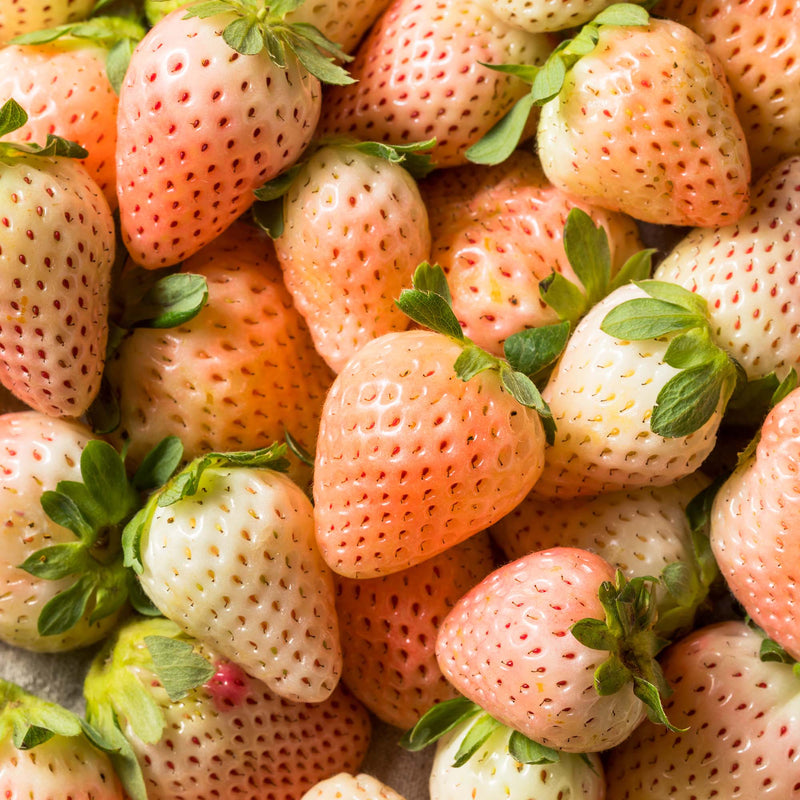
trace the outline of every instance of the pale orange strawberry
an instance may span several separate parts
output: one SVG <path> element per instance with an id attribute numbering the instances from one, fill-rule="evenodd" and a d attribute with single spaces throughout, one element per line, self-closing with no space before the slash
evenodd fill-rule
<path id="1" fill-rule="evenodd" d="M 430 257 L 430 238 L 426 208 L 414 179 L 402 165 L 348 144 L 321 147 L 305 162 L 297 173 L 283 201 L 284 230 L 274 243 L 286 284 L 310 330 L 316 349 L 336 373 L 364 343 L 385 333 L 406 329 L 410 321 L 394 302 L 402 289 L 410 284 L 415 268 Z"/>
<path id="2" fill-rule="evenodd" d="M 733 93 L 735 108 L 747 141 L 754 172 L 758 176 L 787 156 L 800 154 L 800 6 L 793 0 L 777 0 L 767 3 L 754 0 L 662 0 L 655 9 L 657 13 L 675 20 L 692 29 L 703 38 L 709 49 L 721 62 Z"/>
<path id="3" fill-rule="evenodd" d="M 257 449 L 282 440 L 287 429 L 303 447 L 313 452 L 322 404 L 332 375 L 314 348 L 308 331 L 287 292 L 269 237 L 241 221 L 183 265 L 184 271 L 202 275 L 208 280 L 209 304 L 192 320 L 170 330 L 137 329 L 124 341 L 108 366 L 108 377 L 119 400 L 122 423 L 113 436 L 115 442 L 130 441 L 129 460 L 134 465 L 162 438 L 173 433 L 182 439 L 187 459 L 205 452 Z M 308 473 L 297 464 L 291 474 L 304 482 Z"/>
<path id="4" fill-rule="evenodd" d="M 435 138 L 437 142 L 431 157 L 439 167 L 466 163 L 464 152 L 494 125 L 526 91 L 526 84 L 514 77 L 489 70 L 483 63 L 541 63 L 554 44 L 545 34 L 529 34 L 500 21 L 492 12 L 480 7 L 472 0 L 394 0 L 361 43 L 348 70 L 357 83 L 331 89 L 325 96 L 319 130 L 322 135 L 349 135 L 361 139 L 403 144 Z"/>
<path id="5" fill-rule="evenodd" d="M 5 44 L 12 38 L 22 34 L 76 21 L 86 18 L 95 4 L 95 0 L 4 0 L 0 7 L 0 44 Z"/>
<path id="6" fill-rule="evenodd" d="M 0 49 L 0 98 L 13 97 L 28 111 L 28 120 L 25 126 L 4 138 L 22 142 L 44 142 L 48 134 L 56 134 L 76 142 L 85 148 L 88 154 L 81 162 L 99 186 L 113 211 L 117 204 L 115 157 L 118 98 L 109 81 L 106 70 L 106 50 L 97 46 L 82 46 L 73 40 L 69 43 L 57 42 L 52 44 L 35 46 L 11 45 Z"/>
<path id="7" fill-rule="evenodd" d="M 330 40 L 336 43 L 347 53 L 353 52 L 363 37 L 392 0 L 307 0 L 287 14 L 286 21 L 310 23 L 315 26 Z"/>
<path id="8" fill-rule="evenodd" d="M 342 679 L 355 696 L 381 720 L 402 729 L 409 729 L 435 704 L 456 696 L 456 691 L 443 677 L 437 663 L 434 648 L 438 628 L 456 601 L 494 568 L 494 559 L 488 535 L 482 532 L 417 565 L 393 574 L 375 578 L 358 580 L 338 576 L 336 606 L 339 615 L 344 657 Z"/>
<path id="9" fill-rule="evenodd" d="M 453 308 L 467 337 L 490 352 L 501 356 L 505 339 L 517 331 L 559 322 L 559 314 L 542 299 L 539 283 L 556 271 L 583 290 L 582 284 L 570 264 L 564 249 L 563 232 L 571 208 L 581 208 L 606 231 L 610 248 L 612 276 L 641 246 L 636 224 L 629 217 L 575 201 L 549 183 L 533 153 L 517 149 L 510 158 L 498 165 L 483 169 L 467 166 L 437 171 L 420 184 L 428 209 L 432 236 L 431 261 L 440 265 L 447 275 L 453 298 Z"/>
<path id="10" fill-rule="evenodd" d="M 317 784 L 302 796 L 301 800 L 405 800 L 402 796 L 372 776 L 363 773 L 356 775 L 345 773 L 340 773 Z"/>

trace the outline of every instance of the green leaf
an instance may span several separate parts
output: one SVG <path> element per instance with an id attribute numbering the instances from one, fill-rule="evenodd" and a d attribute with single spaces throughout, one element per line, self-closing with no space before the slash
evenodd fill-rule
<path id="1" fill-rule="evenodd" d="M 448 305 L 452 305 L 452 297 L 447 280 L 446 276 L 443 270 L 438 264 L 432 265 L 427 262 L 421 262 L 417 267 L 412 278 L 412 284 L 413 288 L 422 292 L 427 292 L 436 294 L 440 296 L 446 301 Z"/>
<path id="2" fill-rule="evenodd" d="M 620 287 L 629 283 L 643 281 L 649 278 L 652 270 L 652 257 L 657 251 L 654 249 L 644 249 L 629 257 L 617 274 L 612 279 L 608 291 L 612 291 Z"/>
<path id="3" fill-rule="evenodd" d="M 586 296 L 577 285 L 571 282 L 560 273 L 554 272 L 539 283 L 539 292 L 542 300 L 556 312 L 561 320 L 574 324 L 588 311 L 588 301 Z"/>
<path id="4" fill-rule="evenodd" d="M 135 674 L 124 667 L 113 670 L 114 683 L 109 693 L 115 712 L 129 723 L 133 731 L 140 740 L 149 744 L 155 744 L 160 741 L 164 727 L 164 719 L 162 710 L 148 688 L 145 688 Z"/>
<path id="5" fill-rule="evenodd" d="M 28 557 L 19 567 L 33 576 L 46 580 L 59 580 L 68 576 L 80 573 L 88 568 L 90 561 L 86 546 L 79 542 L 73 543 L 63 543 L 40 549 Z"/>
<path id="6" fill-rule="evenodd" d="M 687 563 L 678 561 L 667 564 L 661 572 L 661 580 L 672 598 L 681 606 L 688 607 L 693 603 L 698 591 L 698 582 L 693 570 Z"/>
<path id="7" fill-rule="evenodd" d="M 596 618 L 589 617 L 581 620 L 573 624 L 571 628 L 571 632 L 575 639 L 585 646 L 595 650 L 612 651 L 616 649 L 617 643 L 617 638 L 611 633 L 606 622 Z"/>
<path id="8" fill-rule="evenodd" d="M 187 7 L 186 13 L 184 14 L 183 19 L 187 19 L 196 17 L 204 19 L 221 14 L 230 12 L 231 8 L 229 3 L 225 0 L 205 0 L 205 2 L 200 2 Z"/>
<path id="9" fill-rule="evenodd" d="M 473 702 L 463 697 L 458 697 L 435 705 L 424 714 L 412 729 L 406 732 L 399 743 L 404 749 L 414 752 L 421 751 L 466 720 L 479 713 L 481 709 Z"/>
<path id="10" fill-rule="evenodd" d="M 50 490 L 43 493 L 40 499 L 41 506 L 49 518 L 55 523 L 72 531 L 80 541 L 91 541 L 94 535 L 94 529 L 81 510 L 75 503 L 72 498 L 60 492 Z"/>
<path id="11" fill-rule="evenodd" d="M 563 87 L 567 72 L 567 67 L 559 53 L 553 53 L 546 61 L 535 77 L 532 86 L 531 96 L 532 102 L 538 105 L 542 105 L 557 96 Z"/>
<path id="12" fill-rule="evenodd" d="M 604 228 L 600 225 L 596 225 L 590 216 L 584 211 L 576 207 L 570 210 L 564 228 L 563 243 L 569 262 L 585 289 L 589 306 L 593 305 L 605 296 L 610 282 L 611 264 L 611 256 L 608 237 Z"/>
<path id="13" fill-rule="evenodd" d="M 783 400 L 789 394 L 797 388 L 800 379 L 796 370 L 792 368 L 775 391 L 771 399 L 770 407 L 773 407 Z"/>
<path id="14" fill-rule="evenodd" d="M 269 202 L 283 197 L 291 186 L 304 166 L 302 163 L 296 163 L 281 173 L 276 177 L 254 190 L 254 193 L 257 199 L 262 202 Z"/>
<path id="15" fill-rule="evenodd" d="M 143 638 L 152 658 L 156 674 L 173 702 L 180 700 L 191 691 L 207 682 L 214 675 L 215 667 L 195 651 L 190 643 L 169 637 L 151 635 Z"/>
<path id="16" fill-rule="evenodd" d="M 139 498 L 129 482 L 123 460 L 117 451 L 109 444 L 102 440 L 90 440 L 83 449 L 81 456 L 81 475 L 88 490 L 98 507 L 104 509 L 107 523 L 115 524 L 127 518 L 138 504 Z"/>
<path id="17" fill-rule="evenodd" d="M 486 165 L 493 165 L 498 164 L 506 160 L 516 148 L 522 137 L 534 104 L 534 96 L 530 92 L 521 98 L 480 140 L 466 150 L 465 155 L 468 160 L 474 163 Z"/>
<path id="18" fill-rule="evenodd" d="M 596 26 L 606 25 L 627 26 L 646 26 L 650 24 L 650 15 L 642 5 L 633 3 L 616 3 L 604 9 L 596 15 L 592 22 Z"/>
<path id="19" fill-rule="evenodd" d="M 280 237 L 284 231 L 283 198 L 278 198 L 270 201 L 260 202 L 255 202 L 251 208 L 251 215 L 253 220 L 257 226 L 273 239 Z"/>
<path id="20" fill-rule="evenodd" d="M 434 138 L 425 141 L 410 143 L 406 145 L 393 145 L 380 142 L 356 142 L 351 145 L 353 149 L 371 156 L 383 159 L 390 162 L 399 164 L 408 170 L 410 174 L 418 180 L 426 176 L 435 168 L 430 156 L 424 152 L 436 146 L 436 139 Z"/>
<path id="21" fill-rule="evenodd" d="M 263 29 L 264 43 L 270 60 L 280 69 L 286 69 L 287 63 L 285 41 L 268 28 Z"/>
<path id="22" fill-rule="evenodd" d="M 5 136 L 14 131 L 24 126 L 28 120 L 28 116 L 24 109 L 13 99 L 8 99 L 0 109 L 0 137 Z"/>
<path id="23" fill-rule="evenodd" d="M 465 340 L 460 324 L 447 300 L 438 294 L 411 289 L 403 289 L 395 304 L 410 318 L 421 325 L 458 341 Z"/>
<path id="24" fill-rule="evenodd" d="M 654 280 L 644 280 L 635 284 L 652 298 L 682 307 L 686 311 L 694 313 L 699 318 L 707 319 L 707 303 L 703 297 L 676 284 Z"/>
<path id="25" fill-rule="evenodd" d="M 93 530 L 91 534 L 81 540 L 88 544 L 93 544 L 96 540 L 97 528 L 107 524 L 108 520 L 103 506 L 95 500 L 85 483 L 74 481 L 59 481 L 56 487 L 56 492 L 67 497 L 74 503 Z"/>
<path id="26" fill-rule="evenodd" d="M 548 406 L 543 399 L 538 389 L 529 377 L 510 368 L 501 366 L 500 373 L 502 384 L 519 403 L 526 407 L 535 409 L 543 417 L 552 418 L 552 414 Z"/>
<path id="27" fill-rule="evenodd" d="M 286 428 L 284 431 L 284 439 L 287 445 L 289 451 L 303 463 L 308 466 L 314 467 L 315 463 L 315 459 L 314 455 L 306 450 L 298 440 Z"/>
<path id="28" fill-rule="evenodd" d="M 476 375 L 486 370 L 498 369 L 499 363 L 498 359 L 481 348 L 473 344 L 468 344 L 463 349 L 455 361 L 454 368 L 457 375 L 461 380 L 466 382 Z"/>
<path id="29" fill-rule="evenodd" d="M 56 635 L 64 633 L 74 627 L 84 615 L 96 585 L 96 575 L 89 573 L 83 575 L 69 588 L 59 593 L 44 605 L 37 620 L 37 632 L 42 636 Z"/>
<path id="30" fill-rule="evenodd" d="M 492 734 L 502 726 L 500 722 L 489 715 L 484 713 L 473 723 L 462 740 L 454 757 L 452 767 L 460 767 L 467 763 L 470 759 Z"/>
<path id="31" fill-rule="evenodd" d="M 101 379 L 99 392 L 92 402 L 87 413 L 87 420 L 93 432 L 98 435 L 107 435 L 118 428 L 121 420 L 121 414 L 119 402 L 104 372 Z"/>
<path id="32" fill-rule="evenodd" d="M 764 638 L 760 646 L 759 657 L 762 662 L 772 662 L 788 664 L 796 664 L 795 660 L 783 647 L 773 640 L 768 638 Z"/>
<path id="33" fill-rule="evenodd" d="M 723 369 L 717 360 L 678 373 L 663 386 L 657 397 L 650 422 L 652 431 L 666 438 L 677 438 L 687 436 L 699 429 L 710 419 L 719 406 L 725 383 L 730 380 L 730 373 Z"/>
<path id="34" fill-rule="evenodd" d="M 134 610 L 139 614 L 148 617 L 157 617 L 161 616 L 161 611 L 157 608 L 146 594 L 136 576 L 135 572 L 129 570 L 127 574 L 127 592 L 130 603 Z"/>
<path id="35" fill-rule="evenodd" d="M 679 370 L 695 368 L 714 362 L 718 359 L 720 350 L 711 340 L 709 331 L 707 327 L 697 327 L 689 330 L 674 337 L 670 342 L 664 356 L 665 363 Z"/>
<path id="36" fill-rule="evenodd" d="M 126 310 L 123 323 L 126 328 L 143 328 L 160 329 L 173 328 L 183 324 L 194 318 L 207 304 L 209 294 L 206 277 L 196 274 L 181 272 L 165 276 L 154 283 L 138 302 Z"/>
<path id="37" fill-rule="evenodd" d="M 623 302 L 609 311 L 601 323 L 601 331 L 618 339 L 636 341 L 654 339 L 693 328 L 705 324 L 705 319 L 682 307 L 659 299 L 643 298 L 636 298 Z"/>
<path id="38" fill-rule="evenodd" d="M 518 763 L 535 765 L 542 764 L 557 763 L 560 759 L 559 751 L 545 746 L 529 738 L 520 732 L 515 730 L 510 734 L 508 745 L 509 753 Z"/>
<path id="39" fill-rule="evenodd" d="M 504 354 L 511 367 L 518 372 L 533 377 L 552 364 L 559 356 L 566 345 L 570 332 L 570 324 L 567 320 L 560 323 L 525 330 L 509 336 L 504 343 Z"/>
<path id="40" fill-rule="evenodd" d="M 633 677 L 634 686 L 634 694 L 644 703 L 648 717 L 653 723 L 665 725 L 670 730 L 677 733 L 688 731 L 688 727 L 679 728 L 671 724 L 666 715 L 658 689 L 650 682 L 636 676 Z"/>
<path id="41" fill-rule="evenodd" d="M 14 37 L 8 40 L 9 45 L 38 46 L 50 43 L 60 38 L 69 34 L 75 26 L 74 24 L 65 24 L 49 28 L 30 31 Z"/>
<path id="42" fill-rule="evenodd" d="M 239 17 L 228 24 L 223 31 L 223 40 L 234 50 L 243 55 L 256 55 L 261 52 L 264 47 L 264 39 L 260 27 L 259 20 L 254 16 Z"/>
<path id="43" fill-rule="evenodd" d="M 126 38 L 118 41 L 110 48 L 106 60 L 106 71 L 109 82 L 117 95 L 119 95 L 124 79 L 128 69 L 133 52 L 136 46 L 136 41 L 132 39 Z"/>
<path id="44" fill-rule="evenodd" d="M 337 64 L 331 59 L 322 54 L 316 45 L 301 39 L 292 41 L 287 44 L 304 68 L 323 83 L 331 85 L 348 85 L 356 82 L 345 69 Z"/>
<path id="45" fill-rule="evenodd" d="M 632 678 L 630 670 L 624 665 L 616 654 L 612 654 L 608 659 L 600 664 L 595 671 L 594 676 L 594 686 L 596 691 L 599 696 L 608 696 L 618 692 L 626 685 L 631 682 Z"/>
<path id="46" fill-rule="evenodd" d="M 158 488 L 166 483 L 181 463 L 184 450 L 181 440 L 176 436 L 167 436 L 146 454 L 132 480 L 133 487 L 139 491 L 144 491 Z"/>
<path id="47" fill-rule="evenodd" d="M 756 429 L 761 427 L 765 417 L 772 404 L 772 399 L 780 385 L 777 376 L 774 371 L 760 378 L 749 381 L 745 378 L 737 381 L 730 400 L 726 409 L 725 420 L 726 424 Z"/>
<path id="48" fill-rule="evenodd" d="M 89 622 L 94 623 L 117 613 L 127 601 L 127 578 L 129 571 L 123 567 L 122 561 L 120 557 L 109 566 L 98 571 L 98 576 L 94 596 L 94 606 L 89 617 Z"/>

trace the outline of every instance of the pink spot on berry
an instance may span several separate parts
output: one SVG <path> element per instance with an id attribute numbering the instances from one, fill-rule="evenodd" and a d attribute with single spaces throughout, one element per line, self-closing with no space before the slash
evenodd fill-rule
<path id="1" fill-rule="evenodd" d="M 208 691 L 217 709 L 223 711 L 240 706 L 248 694 L 247 677 L 243 670 L 234 663 L 222 661 L 218 663 L 214 676 L 206 683 L 204 688 Z"/>

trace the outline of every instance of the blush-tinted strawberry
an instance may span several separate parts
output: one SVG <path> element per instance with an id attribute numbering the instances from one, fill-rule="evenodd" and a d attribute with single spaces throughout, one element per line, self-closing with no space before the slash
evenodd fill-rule
<path id="1" fill-rule="evenodd" d="M 356 775 L 341 773 L 319 783 L 304 794 L 301 800 L 404 800 L 403 797 L 377 779 L 364 773 Z"/>
<path id="2" fill-rule="evenodd" d="M 390 0 L 325 0 L 315 0 L 315 2 L 304 2 L 287 14 L 286 21 L 310 23 L 314 25 L 330 40 L 336 43 L 347 53 L 351 53 L 357 46 L 365 34 L 389 4 Z"/>
<path id="3" fill-rule="evenodd" d="M 94 0 L 5 0 L 0 8 L 0 44 L 4 44 L 18 35 L 80 20 L 87 17 L 95 4 Z"/>

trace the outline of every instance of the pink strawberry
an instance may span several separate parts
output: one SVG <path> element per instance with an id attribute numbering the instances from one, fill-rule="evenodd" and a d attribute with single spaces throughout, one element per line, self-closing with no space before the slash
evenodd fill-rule
<path id="1" fill-rule="evenodd" d="M 737 223 L 716 229 L 698 229 L 690 232 L 675 247 L 654 272 L 657 279 L 673 282 L 707 299 L 712 334 L 716 342 L 738 360 L 751 380 L 763 377 L 774 371 L 781 379 L 793 368 L 800 368 L 800 322 L 796 319 L 800 301 L 797 260 L 800 255 L 800 231 L 796 222 L 800 208 L 800 157 L 793 157 L 777 165 L 753 187 L 751 208 Z"/>
<path id="2" fill-rule="evenodd" d="M 457 320 L 447 304 L 448 289 L 442 273 L 424 264 L 415 272 L 414 289 L 403 293 L 399 301 L 418 323 L 436 325 L 438 330 L 413 330 L 387 334 L 364 345 L 339 373 L 325 400 L 316 451 L 314 489 L 317 538 L 324 558 L 338 574 L 353 578 L 375 577 L 405 569 L 432 557 L 491 525 L 525 496 L 542 472 L 545 434 L 537 409 L 547 415 L 535 386 L 507 363 L 480 351 L 464 338 Z"/>
<path id="3" fill-rule="evenodd" d="M 45 701 L 4 680 L 0 680 L 0 797 L 10 800 L 124 800 L 124 792 L 108 758 L 84 733 L 81 722 L 75 714 L 53 703 Z"/>
<path id="4" fill-rule="evenodd" d="M 487 533 L 479 533 L 466 541 L 406 570 L 376 578 L 358 580 L 337 576 L 337 611 L 339 615 L 344 657 L 342 679 L 351 691 L 380 719 L 398 728 L 409 729 L 435 704 L 455 696 L 455 691 L 443 677 L 437 664 L 434 649 L 438 627 L 457 600 L 492 570 L 494 561 Z"/>
<path id="5" fill-rule="evenodd" d="M 453 308 L 467 337 L 493 354 L 502 355 L 504 341 L 510 335 L 523 329 L 557 323 L 560 315 L 541 297 L 540 283 L 555 271 L 579 287 L 583 288 L 565 253 L 563 233 L 569 211 L 575 207 L 583 208 L 607 232 L 613 275 L 641 246 L 635 223 L 625 216 L 571 201 L 563 192 L 548 183 L 534 154 L 519 150 L 501 164 L 480 171 L 473 166 L 437 171 L 420 184 L 429 212 L 432 236 L 431 261 L 440 265 L 447 275 L 453 296 Z"/>
<path id="6" fill-rule="evenodd" d="M 0 142 L 0 188 L 2 245 L 0 263 L 5 289 L 0 298 L 0 382 L 31 407 L 48 415 L 78 417 L 85 412 L 98 392 L 105 359 L 110 275 L 115 253 L 114 225 L 108 203 L 85 168 L 68 156 L 83 156 L 86 152 L 63 140 L 49 137 L 45 148 Z M 0 110 L 0 137 L 13 132 L 25 124 L 28 115 L 11 99 Z"/>
<path id="7" fill-rule="evenodd" d="M 747 458 L 721 488 L 715 499 L 712 511 L 710 535 L 713 552 L 730 589 L 756 624 L 795 658 L 800 657 L 800 640 L 794 618 L 794 608 L 800 600 L 795 576 L 797 568 L 795 536 L 800 532 L 800 487 L 797 476 L 800 453 L 800 389 L 795 389 L 772 409 L 764 422 L 754 454 Z"/>
<path id="8" fill-rule="evenodd" d="M 358 348 L 379 335 L 408 328 L 409 320 L 394 303 L 402 288 L 409 285 L 416 266 L 429 258 L 430 242 L 426 208 L 412 176 L 400 165 L 356 145 L 327 146 L 316 151 L 297 173 L 283 202 L 284 230 L 274 243 L 286 284 L 309 327 L 316 348 L 333 370 L 338 372 Z"/>
<path id="9" fill-rule="evenodd" d="M 88 718 L 120 752 L 113 757 L 131 800 L 205 800 L 215 796 L 233 796 L 248 800 L 298 800 L 311 786 L 342 771 L 355 772 L 364 758 L 370 735 L 370 720 L 366 710 L 340 687 L 326 701 L 311 704 L 295 703 L 276 696 L 263 685 L 211 651 L 182 636 L 174 624 L 162 618 L 129 621 L 93 662 L 84 684 Z"/>
<path id="10" fill-rule="evenodd" d="M 614 569 L 602 557 L 576 548 L 558 547 L 529 554 L 494 571 L 461 599 L 442 624 L 436 643 L 437 658 L 444 675 L 464 695 L 500 723 L 507 725 L 540 745 L 567 752 L 599 752 L 624 741 L 645 716 L 645 698 L 652 702 L 653 692 L 665 690 L 653 657 L 660 646 L 650 630 L 654 615 L 648 599 L 624 579 L 614 586 Z"/>
<path id="11" fill-rule="evenodd" d="M 437 143 L 431 157 L 439 167 L 466 163 L 463 152 L 486 133 L 525 92 L 525 84 L 514 77 L 494 72 L 482 65 L 488 63 L 541 63 L 554 44 L 546 35 L 529 34 L 500 21 L 492 12 L 469 0 L 394 0 L 358 48 L 349 72 L 357 82 L 351 86 L 332 88 L 326 95 L 320 123 L 321 135 L 347 135 L 394 144 L 403 144 L 435 138 Z"/>
<path id="12" fill-rule="evenodd" d="M 619 6 L 613 6 L 596 17 L 583 34 L 554 54 L 561 66 L 548 66 L 548 74 L 565 74 L 563 84 L 547 85 L 547 91 L 534 91 L 534 102 L 543 102 L 537 133 L 537 149 L 547 179 L 571 196 L 657 224 L 709 226 L 735 222 L 747 209 L 751 165 L 743 132 L 733 108 L 733 96 L 720 65 L 699 36 L 677 22 L 649 19 L 643 10 L 630 11 L 620 25 Z M 587 54 L 591 41 L 596 44 Z"/>
<path id="13" fill-rule="evenodd" d="M 354 776 L 347 773 L 340 773 L 317 784 L 302 796 L 301 800 L 405 800 L 402 796 L 372 776 L 363 773 Z"/>
<path id="14" fill-rule="evenodd" d="M 542 497 L 572 497 L 646 486 L 666 486 L 697 470 L 713 448 L 722 413 L 734 387 L 737 372 L 729 357 L 710 342 L 707 306 L 701 297 L 671 284 L 649 281 L 618 287 L 588 313 L 576 327 L 542 394 L 553 414 L 556 427 L 555 441 L 547 452 L 545 468 L 534 490 Z"/>
<path id="15" fill-rule="evenodd" d="M 759 175 L 786 157 L 800 154 L 800 21 L 800 7 L 792 0 L 763 3 L 752 0 L 661 0 L 656 11 L 690 28 L 702 37 L 708 48 L 720 61 L 732 90 L 736 113 L 743 127 L 755 173 Z"/>
<path id="16" fill-rule="evenodd" d="M 662 662 L 665 675 L 674 690 L 665 707 L 673 722 L 688 729 L 678 733 L 644 722 L 630 738 L 610 753 L 607 763 L 608 800 L 636 800 L 647 797 L 675 800 L 749 800 L 762 797 L 788 798 L 796 796 L 800 787 L 800 755 L 795 745 L 798 721 L 797 677 L 789 663 L 764 663 L 759 657 L 763 637 L 740 621 L 729 621 L 698 630 L 666 650 Z"/>
<path id="17" fill-rule="evenodd" d="M 75 543 L 75 534 L 49 517 L 40 503 L 43 492 L 55 490 L 60 481 L 79 482 L 81 454 L 87 442 L 95 438 L 84 423 L 50 418 L 38 412 L 28 411 L 0 415 L 0 523 L 3 533 L 3 556 L 0 565 L 0 639 L 19 647 L 44 652 L 62 651 L 88 645 L 105 637 L 116 622 L 117 614 L 90 623 L 90 613 L 84 614 L 70 631 L 42 637 L 37 631 L 37 621 L 46 604 L 70 586 L 75 580 L 64 579 L 51 581 L 35 577 L 19 566 L 42 548 Z"/>
<path id="18" fill-rule="evenodd" d="M 185 631 L 263 682 L 274 693 L 297 702 L 320 702 L 331 695 L 339 679 L 342 661 L 333 579 L 315 544 L 313 507 L 304 492 L 279 470 L 286 468 L 282 447 L 245 453 L 209 454 L 194 461 L 153 494 L 144 510 L 127 526 L 123 540 L 127 563 L 135 568 L 142 588 L 156 607 Z"/>
<path id="19" fill-rule="evenodd" d="M 118 191 L 122 236 L 134 261 L 150 269 L 177 263 L 213 240 L 254 202 L 253 190 L 293 163 L 307 145 L 315 129 L 320 109 L 320 76 L 328 80 L 347 80 L 342 71 L 328 62 L 301 30 L 281 28 L 280 18 L 240 4 L 226 2 L 175 10 L 155 25 L 134 52 L 120 94 L 117 157 Z M 278 65 L 265 51 L 264 30 L 283 51 L 285 66 Z"/>
<path id="20" fill-rule="evenodd" d="M 315 0 L 315 2 L 304 2 L 289 12 L 286 18 L 289 22 L 301 22 L 313 24 L 330 40 L 338 44 L 346 54 L 353 52 L 366 33 L 380 16 L 389 4 L 391 0 L 349 0 L 345 3 L 340 0 Z"/>
<path id="21" fill-rule="evenodd" d="M 4 44 L 14 37 L 22 34 L 72 22 L 83 19 L 88 16 L 95 4 L 95 0 L 4 0 L 0 9 L 0 44 Z"/>
<path id="22" fill-rule="evenodd" d="M 313 452 L 323 400 L 333 376 L 315 350 L 309 334 L 284 285 L 269 237 L 240 221 L 184 264 L 184 271 L 204 276 L 208 281 L 209 303 L 194 319 L 170 330 L 136 329 L 122 344 L 108 366 L 107 375 L 120 403 L 121 423 L 113 438 L 115 442 L 129 442 L 128 458 L 133 465 L 168 434 L 180 436 L 188 459 L 205 452 L 255 449 L 282 440 L 287 429 L 303 447 Z M 307 481 L 308 469 L 295 461 L 290 473 L 300 481 Z"/>

